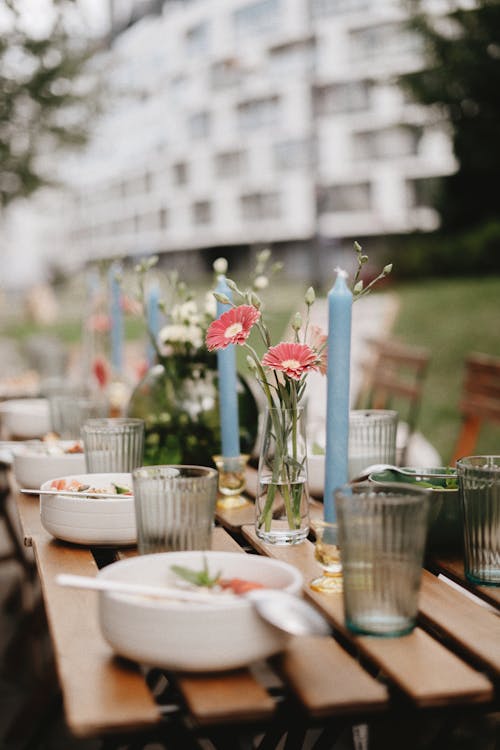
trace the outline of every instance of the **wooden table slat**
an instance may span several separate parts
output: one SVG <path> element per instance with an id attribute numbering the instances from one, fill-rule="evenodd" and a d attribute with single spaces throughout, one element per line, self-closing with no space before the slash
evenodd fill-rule
<path id="1" fill-rule="evenodd" d="M 280 670 L 297 697 L 313 717 L 318 718 L 329 715 L 373 712 L 388 708 L 388 692 L 386 687 L 368 674 L 333 638 L 303 637 L 295 638 L 280 659 Z"/>
<path id="2" fill-rule="evenodd" d="M 80 575 L 93 575 L 97 572 L 95 562 L 89 550 L 56 542 L 47 534 L 41 532 L 32 537 L 56 660 L 68 726 L 76 736 L 87 737 L 115 731 L 128 731 L 154 725 L 160 721 L 159 710 L 138 669 L 114 658 L 112 651 L 101 635 L 97 612 L 97 598 L 95 592 L 60 587 L 55 581 L 56 574 L 63 572 Z"/>
<path id="3" fill-rule="evenodd" d="M 296 565 L 304 575 L 304 592 L 329 619 L 336 628 L 352 639 L 359 649 L 403 690 L 415 704 L 421 707 L 456 703 L 487 702 L 493 697 L 493 685 L 485 676 L 471 667 L 418 627 L 408 636 L 393 638 L 355 637 L 345 628 L 342 596 L 338 594 L 328 594 L 312 591 L 306 583 L 320 573 L 320 567 L 314 558 L 314 546 L 308 541 L 296 546 L 276 546 L 263 544 L 257 537 L 253 525 L 243 529 L 244 536 L 257 549 L 264 554 Z"/>
<path id="4" fill-rule="evenodd" d="M 455 558 L 453 559 L 438 559 L 433 562 L 437 570 L 458 583 L 472 591 L 473 593 L 499 609 L 500 609 L 500 586 L 475 585 L 468 581 L 465 577 L 463 560 Z"/>
<path id="5" fill-rule="evenodd" d="M 419 603 L 419 608 L 421 619 L 437 628 L 462 649 L 472 654 L 475 659 L 497 676 L 500 675 L 500 616 L 476 603 L 427 571 L 423 571 L 422 585 Z"/>

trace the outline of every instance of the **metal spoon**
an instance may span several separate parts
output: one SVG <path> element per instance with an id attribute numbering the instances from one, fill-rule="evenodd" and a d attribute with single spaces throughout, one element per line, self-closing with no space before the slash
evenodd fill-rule
<path id="1" fill-rule="evenodd" d="M 297 635 L 327 635 L 330 631 L 330 627 L 326 619 L 312 606 L 298 597 L 285 591 L 273 589 L 256 589 L 241 595 L 251 602 L 260 616 L 269 623 L 288 634 Z M 227 596 L 170 587 L 153 586 L 106 579 L 64 574 L 60 574 L 55 578 L 58 585 L 94 590 L 192 602 L 225 607 L 229 601 Z"/>
<path id="2" fill-rule="evenodd" d="M 437 473 L 428 469 L 420 469 L 412 470 L 388 464 L 375 464 L 365 468 L 361 474 L 351 481 L 356 482 L 362 481 L 368 478 L 370 474 L 379 473 L 389 470 L 401 475 L 415 478 L 417 477 L 422 478 L 447 479 L 456 477 L 456 473 L 455 471 L 448 473 Z"/>

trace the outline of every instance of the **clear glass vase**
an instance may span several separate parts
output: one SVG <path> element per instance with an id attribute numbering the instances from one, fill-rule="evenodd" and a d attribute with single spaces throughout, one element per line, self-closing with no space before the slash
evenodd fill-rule
<path id="1" fill-rule="evenodd" d="M 265 420 L 261 441 L 258 472 L 258 490 L 256 500 L 256 532 L 258 537 L 268 543 L 283 545 L 300 543 L 306 539 L 309 531 L 309 496 L 307 476 L 307 460 L 305 426 L 305 415 L 301 406 L 294 409 L 267 408 Z"/>

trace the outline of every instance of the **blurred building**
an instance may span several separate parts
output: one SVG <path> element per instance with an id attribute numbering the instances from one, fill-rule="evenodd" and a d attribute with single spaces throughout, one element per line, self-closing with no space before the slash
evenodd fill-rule
<path id="1" fill-rule="evenodd" d="M 64 213 L 67 246 L 81 259 L 272 243 L 303 259 L 304 249 L 383 235 L 436 228 L 439 219 L 430 205 L 435 180 L 456 170 L 446 123 L 439 115 L 411 102 L 397 84 L 399 74 L 422 67 L 421 42 L 407 27 L 404 3 L 393 0 L 194 0 L 190 2 L 149 2 L 151 12 L 140 19 L 140 4 L 128 3 L 129 16 L 118 18 L 110 47 L 95 62 L 105 72 L 108 105 L 88 149 L 64 161 L 62 172 L 70 188 Z"/>

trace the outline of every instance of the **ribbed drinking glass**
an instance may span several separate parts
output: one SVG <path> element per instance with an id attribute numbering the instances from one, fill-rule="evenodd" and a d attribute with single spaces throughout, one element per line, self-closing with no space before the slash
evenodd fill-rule
<path id="1" fill-rule="evenodd" d="M 83 441 L 87 471 L 91 473 L 130 472 L 143 464 L 144 438 L 144 421 L 140 419 L 122 418 L 111 418 L 109 419 L 89 419 L 83 425 L 81 431 Z"/>
<path id="2" fill-rule="evenodd" d="M 139 554 L 174 551 L 210 549 L 214 519 L 218 480 L 218 474 L 216 470 L 206 467 L 176 465 L 140 467 L 133 472 L 133 484 Z"/>
<path id="3" fill-rule="evenodd" d="M 398 636 L 409 632 L 415 627 L 427 527 L 428 503 L 429 490 L 393 484 L 375 486 L 365 483 L 343 488 L 335 493 L 343 574 L 343 585 L 346 625 L 354 633 L 385 636 Z"/>
<path id="4" fill-rule="evenodd" d="M 464 457 L 457 462 L 457 472 L 463 512 L 464 528 L 465 572 L 467 578 L 474 583 L 493 585 L 500 585 L 500 456 L 485 455 L 479 456 Z"/>

